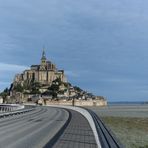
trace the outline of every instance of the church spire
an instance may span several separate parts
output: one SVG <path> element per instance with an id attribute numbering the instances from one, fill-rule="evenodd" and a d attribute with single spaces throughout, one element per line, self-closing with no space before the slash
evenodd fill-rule
<path id="1" fill-rule="evenodd" d="M 43 47 L 42 51 L 43 49 L 42 54 L 41 61 L 40 70 L 45 70 L 46 68 L 46 61 L 45 48 Z"/>
<path id="2" fill-rule="evenodd" d="M 45 50 L 44 46 L 42 50 L 44 50 L 42 52 L 42 56 L 41 60 L 46 60 Z"/>

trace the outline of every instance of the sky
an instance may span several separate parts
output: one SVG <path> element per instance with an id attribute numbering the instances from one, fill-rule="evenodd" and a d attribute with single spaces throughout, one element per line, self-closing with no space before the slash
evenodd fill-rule
<path id="1" fill-rule="evenodd" d="M 28 69 L 31 64 L 39 64 L 43 46 L 45 46 L 47 58 L 57 65 L 58 69 L 64 69 L 69 82 L 97 95 L 106 97 L 108 101 L 148 101 L 148 8 L 148 1 L 146 0 L 96 0 L 41 0 L 0 0 L 0 91 L 7 87 L 9 87 L 16 73 L 21 73 L 24 69 Z"/>

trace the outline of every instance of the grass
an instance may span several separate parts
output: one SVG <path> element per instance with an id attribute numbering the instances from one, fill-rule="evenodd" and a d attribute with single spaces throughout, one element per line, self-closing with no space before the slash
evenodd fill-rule
<path id="1" fill-rule="evenodd" d="M 101 117 L 102 119 L 108 127 L 109 127 L 123 144 L 127 148 L 148 148 L 148 118 L 136 118 L 124 117 L 120 117 L 104 116 L 106 117 Z"/>

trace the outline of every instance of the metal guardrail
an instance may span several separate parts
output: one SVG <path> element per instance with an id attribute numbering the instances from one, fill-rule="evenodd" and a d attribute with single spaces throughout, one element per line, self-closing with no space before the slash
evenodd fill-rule
<path id="1" fill-rule="evenodd" d="M 8 112 L 9 111 L 5 112 L 4 112 L 0 114 L 0 118 L 1 118 L 14 115 L 20 114 L 32 111 L 36 108 L 35 107 L 24 109 L 24 105 L 22 106 L 21 104 L 20 106 L 17 104 L 14 105 L 14 104 L 9 105 L 11 104 L 7 105 L 0 105 L 0 108 L 5 108 L 6 111 L 6 109 L 10 111 Z"/>
<path id="2" fill-rule="evenodd" d="M 24 105 L 16 104 L 0 104 L 0 112 L 9 112 L 22 109 L 24 108 Z"/>
<path id="3" fill-rule="evenodd" d="M 90 114 L 92 117 L 94 121 L 97 131 L 98 135 L 101 145 L 102 148 L 124 148 L 124 147 L 120 142 L 115 136 L 105 125 L 102 120 L 98 117 L 96 113 L 95 113 L 89 109 L 84 108 L 90 113 Z"/>
<path id="4" fill-rule="evenodd" d="M 0 114 L 0 118 L 1 118 L 14 115 L 25 113 L 31 111 L 35 109 L 36 108 L 31 108 L 33 109 L 27 109 L 25 110 L 12 112 Z"/>

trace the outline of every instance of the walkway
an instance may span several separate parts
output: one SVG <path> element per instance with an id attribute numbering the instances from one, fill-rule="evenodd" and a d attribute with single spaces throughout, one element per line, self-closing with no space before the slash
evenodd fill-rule
<path id="1" fill-rule="evenodd" d="M 54 145 L 53 148 L 97 148 L 97 147 L 94 135 L 92 130 L 87 120 L 84 116 L 77 112 L 71 110 L 71 120 L 64 132 L 58 140 Z"/>

